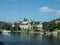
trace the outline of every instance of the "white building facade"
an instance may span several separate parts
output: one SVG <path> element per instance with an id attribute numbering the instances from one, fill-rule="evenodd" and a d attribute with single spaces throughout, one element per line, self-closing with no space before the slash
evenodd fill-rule
<path id="1" fill-rule="evenodd" d="M 24 21 L 26 20 L 20 22 L 22 23 L 18 26 L 22 29 L 31 29 L 33 24 L 32 23 L 33 21 L 28 20 Z M 43 26 L 41 23 L 40 24 L 36 24 L 36 26 L 39 28 L 36 30 L 42 30 Z M 35 22 L 36 22 L 36 21 L 35 20 Z"/>

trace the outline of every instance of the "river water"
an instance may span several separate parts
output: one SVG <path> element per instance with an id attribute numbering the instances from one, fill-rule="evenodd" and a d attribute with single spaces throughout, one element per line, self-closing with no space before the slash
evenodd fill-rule
<path id="1" fill-rule="evenodd" d="M 57 36 L 47 35 L 43 35 L 39 33 L 12 33 L 10 34 L 0 34 L 0 42 L 1 42 L 5 45 L 60 45 L 60 37 L 59 36 L 55 37 Z"/>

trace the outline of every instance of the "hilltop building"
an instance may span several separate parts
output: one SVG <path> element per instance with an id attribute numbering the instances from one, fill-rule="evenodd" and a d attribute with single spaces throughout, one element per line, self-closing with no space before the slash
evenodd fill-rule
<path id="1" fill-rule="evenodd" d="M 23 18 L 25 19 L 19 22 L 16 22 L 17 26 L 18 24 L 19 26 L 23 31 L 23 29 L 28 30 L 29 29 L 30 31 L 35 24 L 38 28 L 37 30 L 42 30 L 43 26 L 40 22 L 32 20 L 27 20 L 29 19 Z M 12 26 L 14 26 L 13 24 Z"/>

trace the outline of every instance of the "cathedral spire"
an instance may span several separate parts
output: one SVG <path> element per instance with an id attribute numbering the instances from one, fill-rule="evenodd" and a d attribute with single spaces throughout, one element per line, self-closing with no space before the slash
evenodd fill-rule
<path id="1" fill-rule="evenodd" d="M 24 17 L 24 20 L 22 21 L 28 21 L 28 19 Z"/>

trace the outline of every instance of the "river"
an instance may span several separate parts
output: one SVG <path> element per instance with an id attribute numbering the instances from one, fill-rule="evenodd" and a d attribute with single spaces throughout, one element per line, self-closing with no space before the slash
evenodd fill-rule
<path id="1" fill-rule="evenodd" d="M 39 33 L 12 33 L 8 34 L 0 34 L 0 42 L 1 42 L 5 45 L 60 45 L 60 37 L 58 35 L 57 37 L 50 35 L 43 35 Z"/>

